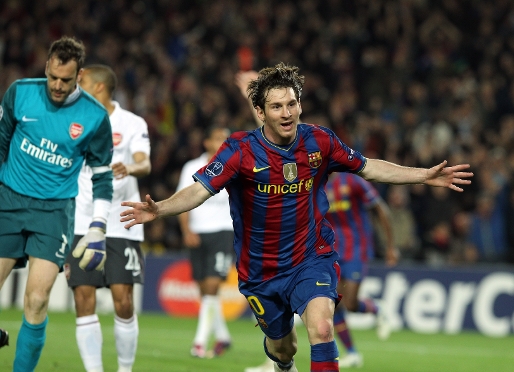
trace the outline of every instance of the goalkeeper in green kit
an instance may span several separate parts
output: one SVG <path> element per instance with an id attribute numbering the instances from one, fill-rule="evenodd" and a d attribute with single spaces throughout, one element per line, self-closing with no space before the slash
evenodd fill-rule
<path id="1" fill-rule="evenodd" d="M 92 168 L 94 211 L 89 230 L 73 252 L 73 256 L 82 257 L 80 267 L 87 271 L 102 270 L 105 259 L 105 230 L 112 197 L 112 172 L 109 166 L 112 156 L 112 134 L 108 114 L 104 107 L 78 86 L 85 58 L 85 49 L 83 44 L 73 38 L 63 37 L 50 45 L 45 70 L 46 78 L 17 80 L 6 91 L 0 107 L 0 289 L 13 268 L 24 268 L 29 262 L 29 270 L 24 299 L 24 313 L 16 344 L 16 350 L 13 371 L 20 372 L 33 371 L 37 365 L 45 342 L 49 296 L 58 273 L 62 270 L 65 258 L 73 240 L 75 200 L 78 190 L 78 177 L 83 161 Z M 2 330 L 1 335 L 5 335 L 7 345 L 8 333 Z"/>

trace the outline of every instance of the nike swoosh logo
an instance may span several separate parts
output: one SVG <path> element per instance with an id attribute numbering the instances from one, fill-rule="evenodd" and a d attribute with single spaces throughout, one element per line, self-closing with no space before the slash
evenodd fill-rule
<path id="1" fill-rule="evenodd" d="M 38 119 L 36 118 L 28 118 L 25 115 L 22 117 L 22 121 L 25 122 L 29 122 L 38 121 Z"/>
<path id="2" fill-rule="evenodd" d="M 132 273 L 133 277 L 135 277 L 141 274 L 141 271 L 133 271 Z"/>
<path id="3" fill-rule="evenodd" d="M 322 283 L 318 281 L 316 283 L 317 286 L 328 286 L 331 284 L 329 283 Z"/>
<path id="4" fill-rule="evenodd" d="M 57 252 L 55 253 L 56 257 L 60 258 L 64 258 L 64 255 L 60 254 Z"/>
<path id="5" fill-rule="evenodd" d="M 264 167 L 260 168 L 258 168 L 254 166 L 253 171 L 253 172 L 258 173 L 256 172 L 260 172 L 267 169 L 271 167 L 271 166 Z"/>

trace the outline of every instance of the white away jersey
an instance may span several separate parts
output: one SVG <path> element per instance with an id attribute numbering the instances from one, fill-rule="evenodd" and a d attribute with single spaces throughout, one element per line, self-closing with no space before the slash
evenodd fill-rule
<path id="1" fill-rule="evenodd" d="M 118 103 L 113 101 L 115 108 L 110 117 L 114 149 L 112 159 L 112 164 L 120 162 L 124 164 L 134 164 L 133 153 L 142 152 L 150 156 L 150 145 L 147 124 L 144 119 L 120 107 Z M 113 179 L 113 186 L 114 191 L 111 208 L 107 224 L 107 237 L 122 238 L 139 241 L 143 241 L 144 237 L 143 230 L 143 225 L 139 224 L 126 230 L 123 223 L 119 221 L 121 212 L 127 208 L 121 206 L 121 201 L 140 201 L 140 196 L 137 178 L 132 176 L 128 176 L 121 179 Z M 91 168 L 83 165 L 79 177 L 79 193 L 76 198 L 75 235 L 83 235 L 87 233 L 93 215 Z"/>
<path id="2" fill-rule="evenodd" d="M 189 222 L 191 231 L 195 233 L 209 233 L 221 231 L 233 231 L 232 219 L 230 214 L 229 197 L 228 192 L 224 189 L 218 193 L 206 200 L 203 204 L 189 212 Z M 200 157 L 186 162 L 182 169 L 177 191 L 190 185 L 195 182 L 192 176 L 201 168 L 207 164 L 209 160 L 207 153 L 203 153 Z"/>

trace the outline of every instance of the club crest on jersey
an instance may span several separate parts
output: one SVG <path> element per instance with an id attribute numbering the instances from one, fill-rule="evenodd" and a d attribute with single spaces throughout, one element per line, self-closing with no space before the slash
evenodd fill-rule
<path id="1" fill-rule="evenodd" d="M 310 167 L 314 168 L 318 168 L 322 163 L 322 160 L 321 151 L 316 151 L 318 152 L 313 152 L 308 154 L 308 159 Z"/>
<path id="2" fill-rule="evenodd" d="M 69 130 L 70 136 L 73 140 L 75 140 L 81 136 L 84 130 L 84 128 L 81 124 L 77 123 L 72 123 L 70 126 Z"/>
<path id="3" fill-rule="evenodd" d="M 260 318 L 257 318 L 258 324 L 260 324 L 260 326 L 264 328 L 268 328 L 268 326 L 264 319 Z"/>
<path id="4" fill-rule="evenodd" d="M 223 165 L 219 162 L 213 162 L 208 165 L 204 173 L 210 177 L 214 177 L 217 176 L 221 174 L 223 170 Z"/>
<path id="5" fill-rule="evenodd" d="M 283 165 L 283 173 L 284 177 L 287 181 L 291 182 L 297 178 L 298 174 L 297 167 L 296 163 L 288 163 Z"/>
<path id="6" fill-rule="evenodd" d="M 119 145 L 122 141 L 122 137 L 123 137 L 121 133 L 113 133 L 113 145 L 115 146 Z"/>

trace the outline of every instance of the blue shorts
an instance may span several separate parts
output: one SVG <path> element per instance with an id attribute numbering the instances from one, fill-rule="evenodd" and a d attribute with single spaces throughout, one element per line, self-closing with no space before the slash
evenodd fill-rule
<path id="1" fill-rule="evenodd" d="M 339 260 L 339 264 L 341 268 L 340 278 L 343 279 L 360 283 L 367 274 L 368 270 L 368 264 L 360 260 L 353 260 L 349 261 Z"/>
<path id="2" fill-rule="evenodd" d="M 337 253 L 333 252 L 328 255 L 321 255 L 257 285 L 251 285 L 247 283 L 240 283 L 239 290 L 247 299 L 261 329 L 267 337 L 274 340 L 283 338 L 291 332 L 294 322 L 294 313 L 302 315 L 309 301 L 317 297 L 328 297 L 338 302 L 339 297 L 336 290 L 340 273 Z"/>

